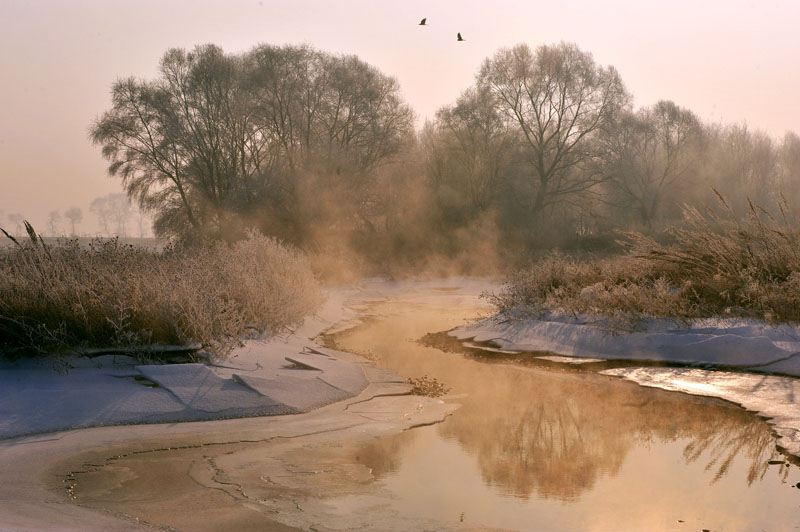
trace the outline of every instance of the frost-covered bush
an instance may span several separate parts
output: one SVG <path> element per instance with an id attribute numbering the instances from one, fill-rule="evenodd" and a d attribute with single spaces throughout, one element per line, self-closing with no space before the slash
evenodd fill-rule
<path id="1" fill-rule="evenodd" d="M 790 217 L 786 203 L 779 204 L 780 218 L 771 217 L 764 209 L 751 205 L 749 216 L 739 221 L 720 196 L 724 210 L 720 213 L 709 209 L 704 213 L 692 208 L 685 209 L 683 226 L 672 229 L 676 244 L 664 245 L 640 233 L 621 233 L 630 254 L 607 258 L 579 259 L 554 253 L 509 276 L 504 290 L 491 298 L 500 311 L 514 310 L 539 315 L 545 312 L 590 313 L 636 318 L 649 317 L 691 318 L 708 317 L 750 317 L 779 322 L 800 322 L 800 225 Z"/>
<path id="2" fill-rule="evenodd" d="M 298 323 L 322 302 L 321 289 L 305 257 L 300 251 L 263 236 L 250 234 L 248 238 L 231 244 L 218 243 L 203 247 L 171 247 L 158 251 L 120 244 L 117 240 L 95 240 L 87 247 L 81 247 L 76 240 L 49 247 L 35 239 L 0 251 L 0 355 L 24 353 L 41 355 L 78 347 L 142 346 L 154 344 L 200 345 L 218 355 L 223 355 L 239 343 L 245 334 L 256 330 L 271 335 Z"/>

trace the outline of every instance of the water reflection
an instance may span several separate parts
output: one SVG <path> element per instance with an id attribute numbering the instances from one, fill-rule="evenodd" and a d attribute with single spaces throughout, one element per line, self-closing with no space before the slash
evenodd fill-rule
<path id="1" fill-rule="evenodd" d="M 768 426 L 739 408 L 705 404 L 666 393 L 629 386 L 618 382 L 601 382 L 596 376 L 563 375 L 556 379 L 536 371 L 503 376 L 513 381 L 505 388 L 496 387 L 490 394 L 480 387 L 475 390 L 460 412 L 441 427 L 441 434 L 457 440 L 465 450 L 476 456 L 484 481 L 525 499 L 534 492 L 541 497 L 573 500 L 592 488 L 600 475 L 616 475 L 632 447 L 688 439 L 683 453 L 686 462 L 705 461 L 707 470 L 715 470 L 711 482 L 725 475 L 735 456 L 745 456 L 749 463 L 746 481 L 750 483 L 764 473 L 774 450 Z M 502 415 L 488 416 L 487 407 L 493 403 Z"/>
<path id="2" fill-rule="evenodd" d="M 407 376 L 430 375 L 452 387 L 452 394 L 467 393 L 460 401 L 464 406 L 437 428 L 439 436 L 456 442 L 475 459 L 484 483 L 508 495 L 524 499 L 533 496 L 573 502 L 594 487 L 601 478 L 616 476 L 633 448 L 657 446 L 676 441 L 683 445 L 682 461 L 686 464 L 702 463 L 707 473 L 707 484 L 714 484 L 726 475 L 737 458 L 747 464 L 744 481 L 748 486 L 765 475 L 769 460 L 777 455 L 768 425 L 735 405 L 651 389 L 587 372 L 567 371 L 557 372 L 481 362 L 417 344 L 411 340 L 437 327 L 444 329 L 457 324 L 459 315 L 445 309 L 397 303 L 376 306 L 373 311 L 393 316 L 335 336 L 335 343 L 345 349 L 363 353 L 369 350 L 373 358 Z M 371 468 L 378 479 L 399 468 L 404 449 L 413 442 L 414 431 L 384 439 L 358 450 L 355 459 Z"/>

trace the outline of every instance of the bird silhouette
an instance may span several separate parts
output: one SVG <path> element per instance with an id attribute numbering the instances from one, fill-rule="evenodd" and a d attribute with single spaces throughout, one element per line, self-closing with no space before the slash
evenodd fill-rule
<path id="1" fill-rule="evenodd" d="M 461 32 L 457 33 L 457 41 L 465 41 L 465 39 L 463 39 L 460 33 Z"/>
<path id="2" fill-rule="evenodd" d="M 419 25 L 426 25 L 426 18 L 423 18 L 419 23 Z"/>

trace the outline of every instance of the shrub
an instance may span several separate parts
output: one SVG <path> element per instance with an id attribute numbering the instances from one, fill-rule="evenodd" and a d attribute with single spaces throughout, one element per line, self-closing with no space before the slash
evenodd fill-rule
<path id="1" fill-rule="evenodd" d="M 250 233 L 247 239 L 230 244 L 218 243 L 204 247 L 169 247 L 161 251 L 120 244 L 118 240 L 94 240 L 87 246 L 80 246 L 77 241 L 66 241 L 54 246 L 46 246 L 30 228 L 31 240 L 0 251 L 0 354 L 27 353 L 40 355 L 81 347 L 142 346 L 158 344 L 199 345 L 217 355 L 226 355 L 252 329 L 270 335 L 298 323 L 322 302 L 321 290 L 303 254 L 270 238 Z"/>
<path id="2" fill-rule="evenodd" d="M 800 322 L 800 229 L 790 214 L 785 200 L 778 205 L 779 219 L 751 202 L 748 216 L 743 220 L 738 219 L 720 194 L 721 209 L 701 211 L 688 206 L 684 211 L 684 225 L 671 230 L 676 244 L 666 245 L 640 233 L 622 233 L 622 244 L 630 251 L 627 255 L 584 261 L 555 253 L 510 276 L 503 291 L 491 298 L 500 311 L 515 309 L 535 314 L 551 311 L 600 314 L 638 319 L 645 317 L 693 318 L 719 316 L 752 317 L 769 321 Z"/>

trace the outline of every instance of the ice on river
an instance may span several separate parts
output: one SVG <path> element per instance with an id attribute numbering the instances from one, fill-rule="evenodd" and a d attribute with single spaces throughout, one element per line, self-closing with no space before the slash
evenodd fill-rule
<path id="1" fill-rule="evenodd" d="M 639 323 L 634 331 L 626 331 L 613 321 L 581 316 L 550 315 L 540 319 L 525 319 L 500 314 L 453 330 L 450 334 L 460 339 L 471 339 L 478 342 L 489 342 L 502 349 L 520 351 L 547 351 L 566 356 L 649 361 L 666 361 L 697 365 L 708 364 L 800 376 L 800 328 L 786 325 L 774 326 L 749 320 L 719 319 L 695 320 L 687 324 L 670 320 L 651 320 Z"/>

